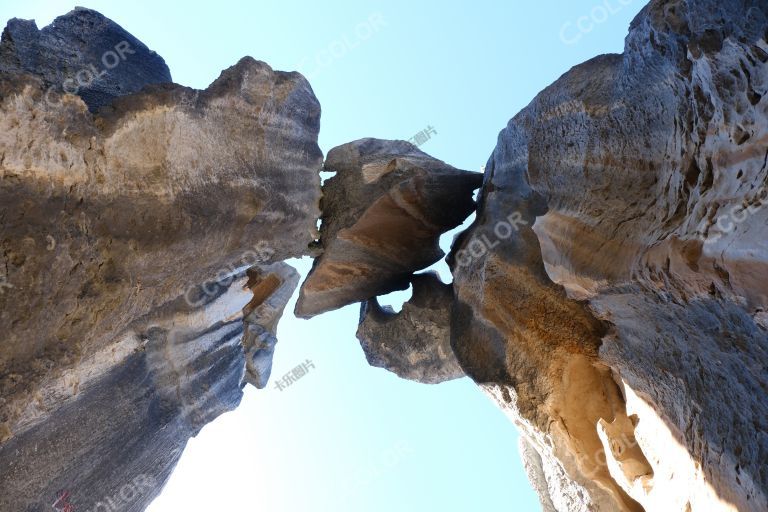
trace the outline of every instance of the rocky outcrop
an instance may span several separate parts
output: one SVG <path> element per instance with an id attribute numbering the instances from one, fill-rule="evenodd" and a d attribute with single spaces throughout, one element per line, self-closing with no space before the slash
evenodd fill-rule
<path id="1" fill-rule="evenodd" d="M 768 90 L 768 7 L 763 1 L 652 1 L 632 23 L 624 54 L 601 56 L 571 70 L 510 121 L 487 165 L 476 224 L 458 240 L 452 255 L 456 299 L 452 343 L 463 369 L 495 397 L 521 427 L 541 459 L 549 494 L 542 501 L 558 510 L 725 510 L 758 511 L 768 509 L 768 476 L 764 462 L 768 457 L 768 334 L 762 320 L 767 304 L 766 198 L 768 121 L 765 94 Z"/>
<path id="2" fill-rule="evenodd" d="M 1 75 L 0 84 L 2 92 L 0 143 L 3 154 L 0 205 L 3 278 L 8 285 L 0 296 L 0 321 L 5 335 L 0 354 L 4 369 L 3 390 L 7 408 L 3 422 L 14 432 L 18 410 L 12 396 L 30 390 L 56 367 L 70 365 L 113 341 L 130 321 L 183 294 L 197 302 L 190 287 L 260 261 L 276 261 L 303 254 L 316 235 L 321 154 L 316 144 L 320 109 L 306 81 L 297 74 L 277 73 L 264 64 L 247 58 L 225 72 L 204 92 L 171 85 L 120 98 L 94 118 L 79 98 L 67 94 L 53 110 L 45 102 L 43 84 L 32 75 Z"/>
<path id="3" fill-rule="evenodd" d="M 55 19 L 51 25 L 39 30 L 33 20 L 10 19 L 0 42 L 0 73 L 28 73 L 41 78 L 46 89 L 46 99 L 53 101 L 53 93 L 67 93 L 79 95 L 92 111 L 109 104 L 117 97 L 139 92 L 145 85 L 172 82 L 170 71 L 162 58 L 117 24 L 93 10 L 77 7 L 74 11 Z"/>
<path id="4" fill-rule="evenodd" d="M 389 306 L 381 307 L 376 299 L 371 299 L 361 305 L 360 322 L 357 333 L 368 362 L 372 366 L 387 369 L 402 378 L 428 384 L 434 384 L 463 377 L 464 373 L 459 366 L 450 344 L 450 314 L 453 297 L 451 286 L 444 284 L 435 272 L 414 275 L 411 279 L 413 297 L 403 305 L 402 311 L 397 313 Z"/>
<path id="5" fill-rule="evenodd" d="M 0 477 L 2 510 L 45 510 L 60 498 L 83 510 L 111 500 L 125 510 L 142 510 L 163 485 L 189 437 L 210 420 L 238 405 L 244 381 L 262 385 L 269 376 L 276 323 L 298 282 L 297 273 L 279 261 L 307 254 L 309 244 L 316 239 L 322 155 L 317 144 L 320 107 L 307 81 L 297 73 L 276 72 L 264 63 L 245 57 L 202 92 L 162 81 L 170 78 L 162 60 L 112 22 L 93 11 L 78 9 L 38 33 L 33 23 L 13 20 L 5 31 L 0 50 L 0 391 Z M 53 86 L 118 39 L 125 39 L 137 53 L 76 95 Z"/>
<path id="6" fill-rule="evenodd" d="M 242 342 L 246 360 L 246 381 L 259 389 L 266 387 L 271 373 L 272 361 L 277 341 L 276 335 L 277 325 L 288 302 L 299 284 L 300 276 L 298 272 L 287 264 L 277 263 L 267 266 L 253 267 L 247 271 L 248 279 L 246 286 L 254 295 L 244 309 L 244 334 Z"/>
<path id="7" fill-rule="evenodd" d="M 362 139 L 333 149 L 328 153 L 324 169 L 336 174 L 323 185 L 321 239 L 321 252 L 301 289 L 295 312 L 297 316 L 306 318 L 393 291 L 407 289 L 411 274 L 436 262 L 444 255 L 438 244 L 441 234 L 457 226 L 474 211 L 473 191 L 480 186 L 482 175 L 458 170 L 422 152 L 408 142 Z"/>

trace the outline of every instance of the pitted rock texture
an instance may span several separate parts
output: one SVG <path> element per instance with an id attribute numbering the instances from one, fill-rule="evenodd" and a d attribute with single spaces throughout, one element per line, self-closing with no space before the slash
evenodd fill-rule
<path id="1" fill-rule="evenodd" d="M 192 305 L 182 296 L 155 309 L 145 317 L 136 320 L 107 347 L 81 362 L 41 389 L 41 398 L 57 408 L 52 414 L 38 417 L 30 426 L 0 446 L 0 510 L 49 510 L 61 489 L 69 493 L 68 502 L 77 510 L 101 510 L 142 511 L 159 493 L 177 462 L 189 438 L 218 416 L 237 407 L 241 400 L 246 368 L 243 340 L 244 327 L 274 330 L 276 316 L 265 308 L 251 310 L 244 325 L 243 306 L 253 296 L 246 275 L 242 272 L 222 285 L 202 303 Z M 296 271 L 284 263 L 249 269 L 250 274 L 291 275 L 287 292 L 261 297 L 275 309 L 282 310 L 298 282 Z M 267 313 L 259 319 L 258 311 Z"/>
<path id="2" fill-rule="evenodd" d="M 361 305 L 360 322 L 357 333 L 368 362 L 372 366 L 387 369 L 402 378 L 428 384 L 434 384 L 463 377 L 464 373 L 459 366 L 450 344 L 451 311 L 453 300 L 452 286 L 443 283 L 435 272 L 414 275 L 411 279 L 413 297 L 404 304 L 401 311 L 397 314 L 390 306 L 381 307 L 375 298 Z"/>
<path id="3" fill-rule="evenodd" d="M 49 91 L 48 100 L 54 101 L 50 92 L 78 94 L 93 112 L 108 104 L 117 97 L 138 92 L 146 85 L 172 82 L 170 71 L 162 58 L 117 24 L 93 10 L 78 7 L 71 12 L 55 19 L 51 25 L 39 30 L 33 20 L 11 19 L 5 29 L 0 42 L 0 73 L 27 73 L 40 77 Z"/>
<path id="4" fill-rule="evenodd" d="M 329 152 L 324 167 L 326 171 L 336 173 L 323 186 L 321 238 L 322 254 L 317 258 L 310 274 L 302 286 L 295 311 L 297 316 L 306 318 L 393 291 L 407 288 L 411 274 L 438 261 L 444 254 L 439 245 L 439 235 L 461 224 L 474 210 L 473 191 L 481 185 L 481 174 L 458 170 L 422 152 L 408 142 L 373 139 L 362 139 L 333 149 Z"/>
<path id="5" fill-rule="evenodd" d="M 475 225 L 458 240 L 451 255 L 456 298 L 452 343 L 462 367 L 510 413 L 536 449 L 546 470 L 537 472 L 537 488 L 550 490 L 541 502 L 558 510 L 768 511 L 768 334 L 764 322 L 768 292 L 768 187 L 768 65 L 768 4 L 762 1 L 653 1 L 633 21 L 623 55 L 604 55 L 572 69 L 510 121 L 488 163 Z"/>

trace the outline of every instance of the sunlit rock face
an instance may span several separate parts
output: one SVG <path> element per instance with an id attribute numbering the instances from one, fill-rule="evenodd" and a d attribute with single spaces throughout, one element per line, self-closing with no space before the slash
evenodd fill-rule
<path id="1" fill-rule="evenodd" d="M 465 376 L 450 346 L 450 315 L 453 299 L 452 286 L 443 283 L 435 272 L 414 275 L 411 279 L 413 294 L 412 298 L 404 304 L 401 311 L 397 313 L 388 306 L 381 307 L 375 298 L 362 304 L 357 335 L 370 366 L 386 369 L 405 379 L 430 384 L 435 384 Z"/>
<path id="2" fill-rule="evenodd" d="M 0 324 L 4 337 L 0 355 L 4 370 L 3 395 L 7 400 L 3 422 L 14 432 L 14 418 L 22 412 L 11 402 L 12 395 L 30 388 L 61 365 L 66 366 L 111 342 L 127 323 L 166 302 L 189 293 L 190 287 L 256 261 L 276 261 L 304 254 L 316 235 L 322 156 L 316 143 L 320 108 L 307 82 L 299 74 L 274 72 L 265 64 L 246 58 L 228 70 L 204 92 L 170 84 L 118 99 L 93 117 L 78 96 L 61 96 L 53 106 L 46 102 L 44 85 L 33 75 L 0 74 L 0 151 L 4 154 L 0 170 L 0 205 L 3 282 L 7 285 L 0 296 Z"/>
<path id="3" fill-rule="evenodd" d="M 162 60 L 118 26 L 92 11 L 79 9 L 38 32 L 31 22 L 11 21 L 0 46 L 0 396 L 0 481 L 2 510 L 42 510 L 50 508 L 63 488 L 78 511 L 121 495 L 123 510 L 141 510 L 159 491 L 190 435 L 240 401 L 242 383 L 268 378 L 272 352 L 260 352 L 248 334 L 260 329 L 270 335 L 273 350 L 275 325 L 299 279 L 281 260 L 306 254 L 317 236 L 322 158 L 317 142 L 320 107 L 308 83 L 300 74 L 274 71 L 267 65 L 246 56 L 203 91 L 163 82 L 170 77 Z M 99 77 L 91 89 L 69 90 L 57 83 L 124 38 L 137 52 Z M 274 276 L 278 285 L 262 290 L 252 276 Z"/>
<path id="4" fill-rule="evenodd" d="M 508 411 L 528 437 L 529 465 L 545 506 L 555 510 L 768 511 L 768 335 L 765 318 L 768 295 L 768 150 L 768 4 L 762 1 L 652 1 L 632 23 L 624 54 L 600 56 L 571 70 L 510 121 L 487 165 L 476 224 L 458 240 L 451 255 L 456 299 L 452 343 L 463 369 Z"/>
<path id="5" fill-rule="evenodd" d="M 439 236 L 462 223 L 475 209 L 473 194 L 483 180 L 480 174 L 459 170 L 422 152 L 410 143 L 375 139 L 363 139 L 332 149 L 328 155 L 323 169 L 336 174 L 323 184 L 321 239 L 321 255 L 317 258 L 310 274 L 302 285 L 295 312 L 297 316 L 306 318 L 347 305 L 365 301 L 379 295 L 407 288 L 411 274 L 438 261 L 444 254 L 439 245 Z"/>

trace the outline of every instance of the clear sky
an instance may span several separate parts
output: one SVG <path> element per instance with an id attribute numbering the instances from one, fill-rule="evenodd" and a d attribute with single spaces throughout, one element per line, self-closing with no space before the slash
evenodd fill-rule
<path id="1" fill-rule="evenodd" d="M 645 3 L 641 0 L 559 0 L 533 2 L 515 0 L 431 1 L 225 1 L 209 2 L 79 0 L 113 19 L 166 59 L 176 82 L 202 89 L 243 56 L 250 55 L 280 70 L 297 70 L 307 75 L 322 106 L 320 145 L 325 154 L 336 145 L 364 137 L 407 139 L 430 127 L 433 132 L 422 150 L 459 168 L 481 171 L 507 121 L 539 92 L 574 65 L 602 53 L 621 52 L 629 23 Z M 150 512 L 254 511 L 281 512 L 477 511 L 490 510 L 533 511 L 541 509 L 519 462 L 516 428 L 467 378 L 433 387 L 404 381 L 383 370 L 368 367 L 355 335 L 359 307 L 353 306 L 306 321 L 292 317 L 293 302 L 280 324 L 273 379 L 309 359 L 315 367 L 304 377 L 285 390 L 247 388 L 241 407 L 207 426 L 190 444 L 163 494 L 150 506 Z M 77 5 L 66 1 L 0 0 L 0 19 L 34 18 L 40 27 Z M 295 263 L 304 274 L 310 265 L 308 259 Z M 395 304 L 407 298 L 407 292 L 390 297 Z M 447 281 L 447 267 L 435 266 Z M 450 234 L 441 241 L 447 249 Z"/>

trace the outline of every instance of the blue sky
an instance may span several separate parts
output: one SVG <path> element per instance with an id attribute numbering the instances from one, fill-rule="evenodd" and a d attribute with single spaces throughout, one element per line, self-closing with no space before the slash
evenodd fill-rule
<path id="1" fill-rule="evenodd" d="M 494 147 L 499 130 L 541 90 L 574 65 L 602 53 L 621 52 L 629 23 L 645 3 L 640 0 L 565 0 L 535 3 L 509 0 L 439 1 L 250 1 L 184 2 L 79 0 L 110 17 L 164 57 L 177 83 L 202 89 L 245 54 L 267 62 L 274 68 L 306 73 L 322 106 L 320 145 L 325 154 L 336 145 L 367 136 L 405 140 L 430 127 L 435 131 L 421 149 L 459 168 L 480 171 Z M 353 306 L 304 322 L 287 313 L 281 322 L 273 376 L 280 376 L 310 358 L 316 368 L 285 390 L 247 388 L 241 408 L 220 418 L 192 440 L 163 495 L 149 508 L 150 512 L 256 510 L 272 512 L 344 511 L 472 511 L 498 509 L 533 511 L 540 509 L 519 462 L 516 427 L 467 379 L 431 387 L 403 381 L 383 370 L 368 367 L 355 335 L 359 307 Z M 62 1 L 0 0 L 0 18 L 35 18 L 40 28 L 77 5 Z M 293 262 L 305 273 L 310 261 Z M 444 263 L 435 267 L 449 280 Z M 407 292 L 389 298 L 401 303 Z M 447 249 L 450 234 L 441 241 Z"/>

